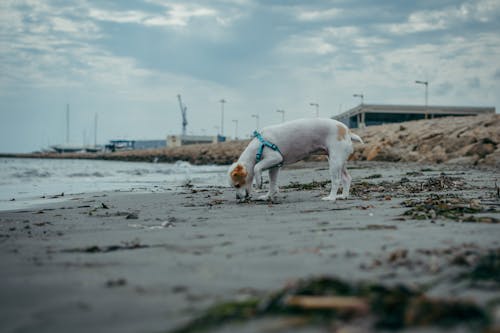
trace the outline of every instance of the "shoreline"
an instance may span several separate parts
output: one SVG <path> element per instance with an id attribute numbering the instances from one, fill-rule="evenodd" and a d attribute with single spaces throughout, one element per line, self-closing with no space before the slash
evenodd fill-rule
<path id="1" fill-rule="evenodd" d="M 486 165 L 500 168 L 500 114 L 463 117 L 448 117 L 374 126 L 352 130 L 363 138 L 364 144 L 356 144 L 351 160 L 361 161 L 406 162 L 467 165 Z M 236 160 L 247 145 L 249 140 L 223 142 L 215 144 L 200 144 L 169 148 L 135 151 L 124 151 L 112 153 L 64 153 L 0 154 L 0 157 L 35 158 L 56 158 L 114 160 L 152 162 L 174 162 L 180 160 L 196 165 L 212 164 L 217 165 L 229 165 Z M 324 161 L 326 156 L 314 155 L 307 161 Z"/>
<path id="2" fill-rule="evenodd" d="M 321 276 L 332 276 L 350 281 L 378 281 L 386 285 L 427 285 L 432 297 L 450 297 L 472 300 L 481 307 L 500 297 L 499 289 L 483 289 L 454 281 L 453 277 L 474 262 L 481 253 L 500 248 L 498 236 L 500 215 L 494 184 L 495 171 L 457 166 L 370 162 L 350 163 L 349 169 L 353 177 L 352 197 L 334 203 L 322 201 L 329 189 L 327 163 L 320 162 L 283 170 L 279 178 L 280 194 L 275 202 L 252 201 L 238 205 L 231 189 L 225 186 L 197 186 L 159 193 L 97 193 L 73 196 L 67 201 L 19 211 L 0 212 L 0 300 L 0 329 L 4 332 L 26 331 L 53 332 L 104 330 L 108 332 L 171 331 L 191 322 L 212 305 L 224 302 L 265 296 L 297 280 Z M 419 207 L 419 203 L 437 195 L 443 200 L 464 200 L 449 203 L 479 208 L 472 213 L 445 216 Z M 249 321 L 247 331 L 265 331 L 269 322 Z M 286 332 L 292 329 L 286 322 L 273 332 Z M 210 332 L 225 332 L 225 326 L 217 326 Z M 464 222 L 470 215 L 476 217 L 475 222 Z M 313 325 L 309 332 L 324 332 Z M 457 257 L 466 261 L 456 265 Z M 432 332 L 446 332 L 438 328 Z"/>

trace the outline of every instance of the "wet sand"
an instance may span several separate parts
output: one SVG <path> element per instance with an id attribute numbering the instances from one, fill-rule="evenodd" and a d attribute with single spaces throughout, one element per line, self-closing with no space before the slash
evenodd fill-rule
<path id="1" fill-rule="evenodd" d="M 279 181 L 281 192 L 276 202 L 258 202 L 236 203 L 233 192 L 223 184 L 219 187 L 188 186 L 159 193 L 131 193 L 115 192 L 68 196 L 68 201 L 53 203 L 48 199 L 43 205 L 22 211 L 0 212 L 0 332 L 166 332 L 187 323 L 217 302 L 263 296 L 299 279 L 317 276 L 333 276 L 349 281 L 372 281 L 385 284 L 430 285 L 428 296 L 469 299 L 481 305 L 497 302 L 493 312 L 500 316 L 498 304 L 500 293 L 497 284 L 490 288 L 476 288 L 456 281 L 452 278 L 486 251 L 500 248 L 500 227 L 498 223 L 500 200 L 497 195 L 498 172 L 454 166 L 362 162 L 349 165 L 354 184 L 352 198 L 334 203 L 319 200 L 329 191 L 327 163 L 300 164 L 282 171 Z M 456 221 L 433 210 L 403 215 L 413 203 L 404 200 L 423 200 L 436 193 L 443 199 L 456 197 L 482 209 L 458 217 Z M 230 331 L 260 331 L 287 332 L 291 327 L 277 327 L 264 322 Z M 302 327 L 303 331 L 323 332 L 323 329 Z M 475 222 L 459 222 L 473 216 Z"/>

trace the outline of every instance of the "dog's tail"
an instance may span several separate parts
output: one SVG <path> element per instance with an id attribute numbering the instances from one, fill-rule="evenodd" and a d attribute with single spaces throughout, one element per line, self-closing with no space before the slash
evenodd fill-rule
<path id="1" fill-rule="evenodd" d="M 357 135 L 353 133 L 350 131 L 349 130 L 349 134 L 350 136 L 352 141 L 359 142 L 363 144 L 364 143 L 362 139 Z"/>

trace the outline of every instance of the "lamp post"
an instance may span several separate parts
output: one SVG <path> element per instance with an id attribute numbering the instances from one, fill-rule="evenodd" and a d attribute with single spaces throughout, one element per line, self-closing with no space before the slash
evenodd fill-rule
<path id="1" fill-rule="evenodd" d="M 235 132 L 234 139 L 237 140 L 238 138 L 238 120 L 232 120 L 232 121 L 235 125 Z"/>
<path id="2" fill-rule="evenodd" d="M 428 86 L 429 82 L 427 81 L 422 81 L 416 80 L 415 82 L 416 84 L 420 84 L 425 85 L 425 117 L 427 120 L 428 116 Z"/>
<path id="3" fill-rule="evenodd" d="M 282 115 L 282 124 L 285 120 L 285 110 L 280 109 L 275 111 L 278 113 L 281 113 Z"/>
<path id="4" fill-rule="evenodd" d="M 260 118 L 258 114 L 252 114 L 251 117 L 256 118 L 256 130 L 260 129 L 259 128 L 259 118 Z"/>
<path id="5" fill-rule="evenodd" d="M 311 101 L 310 106 L 315 106 L 316 110 L 316 117 L 319 117 L 319 104 L 317 103 L 312 103 Z"/>
<path id="6" fill-rule="evenodd" d="M 221 103 L 221 127 L 220 125 L 221 132 L 221 136 L 224 136 L 224 105 L 227 101 L 223 99 L 222 98 L 219 102 Z"/>
<path id="7" fill-rule="evenodd" d="M 358 127 L 360 128 L 364 128 L 365 126 L 365 114 L 363 111 L 363 107 L 360 108 L 361 113 L 358 113 L 357 118 Z M 360 98 L 361 104 L 359 105 L 363 106 L 364 102 L 364 94 L 362 93 L 358 94 L 353 94 L 353 97 L 356 98 Z"/>
<path id="8" fill-rule="evenodd" d="M 353 97 L 357 98 L 356 97 L 360 98 L 361 104 L 362 106 L 364 103 L 364 94 L 360 93 L 362 94 L 353 94 Z"/>

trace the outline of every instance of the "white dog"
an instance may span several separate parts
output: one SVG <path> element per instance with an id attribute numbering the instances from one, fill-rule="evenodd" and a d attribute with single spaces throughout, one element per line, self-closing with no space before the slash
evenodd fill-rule
<path id="1" fill-rule="evenodd" d="M 261 133 L 254 132 L 255 137 L 249 144 L 237 161 L 231 165 L 229 172 L 230 184 L 236 188 L 236 197 L 241 200 L 250 196 L 253 181 L 255 177 L 257 188 L 262 187 L 262 174 L 263 170 L 269 170 L 270 185 L 268 193 L 258 199 L 266 200 L 274 197 L 278 193 L 277 180 L 279 170 L 282 165 L 290 164 L 298 161 L 317 151 L 325 151 L 329 157 L 329 168 L 331 176 L 331 194 L 321 199 L 334 201 L 338 198 L 347 198 L 349 193 L 351 178 L 346 168 L 346 162 L 353 150 L 352 141 L 362 142 L 361 138 L 351 132 L 343 123 L 330 119 L 311 118 L 291 121 L 282 124 L 264 128 Z M 337 196 L 341 179 L 343 188 L 342 195 Z"/>

